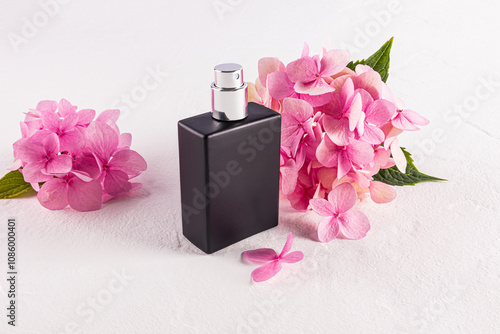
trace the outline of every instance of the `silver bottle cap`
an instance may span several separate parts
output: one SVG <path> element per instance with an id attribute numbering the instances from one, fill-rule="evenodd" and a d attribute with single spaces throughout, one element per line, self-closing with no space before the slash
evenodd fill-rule
<path id="1" fill-rule="evenodd" d="M 212 118 L 223 121 L 235 121 L 245 119 L 248 115 L 247 107 L 248 101 L 247 83 L 243 81 L 243 69 L 241 65 L 232 63 L 225 63 L 214 66 L 215 80 L 211 85 L 212 93 Z"/>

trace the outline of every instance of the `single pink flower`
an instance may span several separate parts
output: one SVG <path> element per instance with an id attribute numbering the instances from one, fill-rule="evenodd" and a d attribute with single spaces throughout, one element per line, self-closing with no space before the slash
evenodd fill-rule
<path id="1" fill-rule="evenodd" d="M 62 118 L 56 113 L 49 111 L 43 111 L 41 114 L 41 118 L 44 128 L 44 129 L 33 136 L 38 139 L 42 138 L 50 133 L 55 133 L 59 138 L 61 151 L 71 151 L 82 147 L 84 143 L 84 138 L 81 132 L 76 128 L 79 118 L 78 114 L 74 113 L 70 113 Z"/>
<path id="2" fill-rule="evenodd" d="M 424 126 L 429 124 L 429 120 L 424 117 L 420 115 L 414 111 L 406 109 L 401 109 L 403 110 L 398 110 L 396 115 L 391 122 L 393 126 L 399 129 L 409 131 L 415 131 L 421 129 L 417 126 Z"/>
<path id="3" fill-rule="evenodd" d="M 72 169 L 72 160 L 70 156 L 66 154 L 59 154 L 60 150 L 60 146 L 58 136 L 53 133 L 48 135 L 39 142 L 29 138 L 22 139 L 14 143 L 14 152 L 16 159 L 20 159 L 25 165 L 22 170 L 25 181 L 30 183 L 43 182 L 52 179 L 54 174 L 66 174 Z"/>
<path id="4" fill-rule="evenodd" d="M 328 242 L 334 239 L 341 233 L 345 238 L 358 240 L 365 237 L 370 228 L 370 224 L 368 219 L 364 213 L 356 210 L 351 210 L 355 204 L 357 199 L 356 189 L 349 183 L 342 183 L 333 189 L 328 195 L 328 200 L 319 198 L 310 200 L 311 208 L 320 215 L 326 217 L 318 224 L 318 240 L 321 242 Z"/>
<path id="5" fill-rule="evenodd" d="M 93 180 L 86 182 L 81 179 L 71 172 L 66 175 L 56 178 L 52 178 L 45 182 L 38 193 L 37 197 L 41 205 L 50 210 L 60 210 L 70 205 L 70 207 L 77 211 L 92 211 L 100 209 L 102 205 L 102 187 L 99 181 Z"/>
<path id="6" fill-rule="evenodd" d="M 143 171 L 147 169 L 147 164 L 143 157 L 136 152 L 126 147 L 119 148 L 120 141 L 118 133 L 109 125 L 101 121 L 93 121 L 86 130 L 87 140 L 87 146 L 93 153 L 97 159 L 102 172 L 101 177 L 104 189 L 106 193 L 112 196 L 127 192 L 133 188 L 130 179 L 137 176 Z"/>
<path id="7" fill-rule="evenodd" d="M 310 104 L 302 100 L 291 98 L 286 98 L 283 102 L 283 107 L 284 111 L 282 114 L 282 122 L 281 145 L 286 147 L 290 152 L 291 157 L 295 157 L 301 143 L 303 136 L 307 133 L 314 136 L 312 128 L 313 120 L 313 109 Z"/>
<path id="8" fill-rule="evenodd" d="M 353 167 L 362 168 L 372 162 L 374 158 L 374 152 L 372 146 L 366 143 L 356 140 L 352 140 L 346 145 L 341 146 L 337 145 L 330 139 L 328 135 L 325 135 L 322 141 L 318 146 L 316 154 L 318 161 L 326 167 L 338 167 L 338 173 L 337 178 L 339 179 L 346 175 Z"/>
<path id="9" fill-rule="evenodd" d="M 78 120 L 75 126 L 81 129 L 87 127 L 94 118 L 96 113 L 95 110 L 89 109 L 82 109 L 77 112 L 77 106 L 73 106 L 70 102 L 65 99 L 61 99 L 58 104 L 57 113 L 60 117 L 64 118 L 71 114 L 78 114 Z"/>
<path id="10" fill-rule="evenodd" d="M 325 115 L 322 119 L 322 125 L 332 141 L 338 145 L 346 145 L 355 135 L 354 131 L 356 128 L 361 135 L 363 133 L 364 119 L 362 95 L 354 89 L 354 85 L 352 79 L 348 77 L 341 89 L 340 94 L 334 94 L 332 100 L 325 108 Z"/>
<path id="11" fill-rule="evenodd" d="M 395 115 L 396 111 L 396 105 L 389 101 L 384 99 L 379 99 L 368 103 L 365 112 L 365 119 L 364 132 L 361 134 L 359 134 L 359 140 L 374 145 L 378 145 L 384 141 L 385 137 L 384 132 L 378 127 L 386 123 Z"/>
<path id="12" fill-rule="evenodd" d="M 331 76 L 336 74 L 343 70 L 349 62 L 350 56 L 349 51 L 339 50 L 331 50 L 324 53 L 323 57 L 315 56 L 305 56 L 287 65 L 286 71 L 291 81 L 294 82 L 294 90 L 298 93 L 302 94 L 317 95 L 333 92 L 335 89 L 328 84 L 331 82 Z"/>
<path id="13" fill-rule="evenodd" d="M 282 263 L 295 263 L 301 261 L 305 255 L 300 251 L 296 251 L 289 253 L 292 247 L 293 241 L 293 236 L 290 231 L 286 242 L 282 251 L 279 255 L 272 249 L 268 248 L 263 248 L 244 252 L 243 255 L 246 260 L 255 263 L 265 263 L 265 264 L 254 270 L 251 275 L 255 282 L 260 282 L 265 281 L 275 276 L 282 268 Z"/>

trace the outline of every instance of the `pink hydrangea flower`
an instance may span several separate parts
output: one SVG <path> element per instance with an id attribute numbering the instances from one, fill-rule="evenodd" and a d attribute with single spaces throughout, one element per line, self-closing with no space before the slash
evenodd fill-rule
<path id="1" fill-rule="evenodd" d="M 399 135 L 406 130 L 417 130 L 419 126 L 427 124 L 428 120 L 410 110 L 405 109 L 376 71 L 367 65 L 358 64 L 353 71 L 347 67 L 349 56 L 347 52 L 335 50 L 322 50 L 321 54 L 309 56 L 309 46 L 305 44 L 300 58 L 286 65 L 277 58 L 264 58 L 259 61 L 259 78 L 253 88 L 249 89 L 249 95 L 254 96 L 256 101 L 282 113 L 282 136 L 280 182 L 281 191 L 295 210 L 305 211 L 311 207 L 310 200 L 325 200 L 344 184 L 351 184 L 349 192 L 361 200 L 369 196 L 376 203 L 388 203 L 396 197 L 396 188 L 375 180 L 375 176 L 380 170 L 396 166 L 402 172 L 406 172 L 407 160 L 399 144 Z"/>
<path id="2" fill-rule="evenodd" d="M 90 109 L 77 110 L 69 101 L 63 99 L 59 102 L 46 100 L 39 102 L 35 109 L 30 109 L 21 125 L 22 138 L 14 143 L 15 169 L 19 169 L 23 174 L 25 181 L 30 183 L 38 193 L 37 198 L 44 207 L 53 210 L 59 210 L 69 206 L 78 211 L 90 211 L 100 209 L 103 202 L 119 195 L 121 196 L 141 185 L 129 181 L 148 168 L 145 160 L 136 152 L 130 149 L 132 138 L 129 133 L 121 133 L 116 123 L 120 114 L 119 110 L 107 110 L 101 113 L 94 122 L 95 111 Z M 43 183 L 40 189 L 39 183 Z"/>
<path id="3" fill-rule="evenodd" d="M 96 180 L 84 181 L 71 172 L 61 177 L 48 180 L 41 188 L 37 195 L 37 197 L 41 205 L 50 210 L 60 210 L 66 208 L 68 205 L 75 210 L 80 211 L 91 211 L 100 209 L 102 204 L 102 188 L 100 182 Z"/>
<path id="4" fill-rule="evenodd" d="M 397 115 L 391 121 L 393 126 L 399 129 L 408 131 L 412 131 L 419 130 L 419 127 L 416 125 L 422 126 L 426 125 L 430 122 L 426 118 L 420 115 L 414 111 L 406 109 L 396 111 Z"/>
<path id="5" fill-rule="evenodd" d="M 265 281 L 275 276 L 282 268 L 282 263 L 295 263 L 301 261 L 305 255 L 300 251 L 296 251 L 289 253 L 292 247 L 293 241 L 293 234 L 290 232 L 283 249 L 279 255 L 272 249 L 268 248 L 263 248 L 244 252 L 243 255 L 245 259 L 251 262 L 260 264 L 265 263 L 263 265 L 253 271 L 251 275 L 255 282 L 260 282 Z"/>
<path id="6" fill-rule="evenodd" d="M 360 239 L 365 237 L 370 228 L 369 220 L 362 212 L 355 210 L 351 210 L 357 200 L 356 192 L 353 186 L 349 183 L 342 183 L 333 189 L 328 196 L 328 200 L 322 199 L 310 199 L 311 208 L 320 215 L 326 217 L 319 223 L 317 232 L 319 241 L 324 242 L 328 242 L 336 238 L 340 233 L 348 239 Z"/>
<path id="7" fill-rule="evenodd" d="M 286 71 L 291 81 L 294 82 L 294 89 L 298 94 L 320 95 L 333 92 L 335 89 L 330 85 L 331 77 L 339 72 L 346 67 L 350 60 L 350 55 L 348 51 L 342 50 L 331 50 L 324 53 L 323 57 L 315 56 L 304 56 L 297 60 L 287 65 Z"/>
<path id="8" fill-rule="evenodd" d="M 70 156 L 66 154 L 59 154 L 60 150 L 59 140 L 57 135 L 53 133 L 46 136 L 40 141 L 35 141 L 30 138 L 21 139 L 14 144 L 14 150 L 17 158 L 25 163 L 24 167 L 22 170 L 25 181 L 31 183 L 45 182 L 53 178 L 54 174 L 64 174 L 70 172 L 72 165 L 72 160 Z"/>
<path id="9" fill-rule="evenodd" d="M 355 91 L 353 82 L 351 78 L 348 78 L 345 82 L 339 94 L 334 94 L 332 100 L 325 108 L 325 115 L 322 119 L 323 126 L 326 132 L 334 143 L 338 145 L 346 145 L 349 141 L 355 137 L 354 129 L 358 129 L 359 133 L 362 134 L 364 126 L 363 102 L 361 94 Z"/>
<path id="10" fill-rule="evenodd" d="M 119 148 L 119 135 L 112 127 L 105 123 L 100 121 L 96 121 L 91 123 L 87 129 L 87 145 L 92 151 L 97 159 L 101 172 L 101 179 L 103 183 L 103 187 L 107 194 L 114 196 L 128 191 L 132 189 L 132 185 L 129 179 L 138 175 L 147 168 L 146 161 L 136 152 L 126 147 Z"/>
<path id="11" fill-rule="evenodd" d="M 369 144 L 356 140 L 350 140 L 347 145 L 340 146 L 335 144 L 329 137 L 328 135 L 325 135 L 322 141 L 317 148 L 317 160 L 323 165 L 327 167 L 338 167 L 338 177 L 339 179 L 346 175 L 354 166 L 360 168 L 362 168 L 372 162 L 374 157 L 374 153 L 373 149 Z"/>

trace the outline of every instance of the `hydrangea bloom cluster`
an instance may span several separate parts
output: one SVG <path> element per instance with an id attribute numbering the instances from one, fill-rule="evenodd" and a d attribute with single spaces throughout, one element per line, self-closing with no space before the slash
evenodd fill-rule
<path id="1" fill-rule="evenodd" d="M 261 58 L 258 64 L 259 76 L 255 84 L 249 84 L 249 99 L 282 113 L 281 176 L 281 190 L 295 209 L 303 211 L 311 208 L 324 216 L 332 217 L 329 225 L 321 224 L 318 230 L 318 240 L 328 241 L 337 236 L 339 230 L 348 238 L 355 239 L 362 238 L 369 228 L 369 221 L 358 215 L 352 215 L 350 220 L 339 219 L 341 213 L 354 205 L 349 194 L 353 191 L 360 200 L 369 195 L 375 203 L 388 203 L 397 196 L 394 188 L 372 178 L 379 170 L 396 166 L 401 172 L 405 173 L 407 161 L 398 143 L 398 135 L 405 131 L 417 130 L 429 121 L 415 112 L 404 108 L 400 100 L 395 97 L 377 72 L 369 66 L 358 64 L 353 71 L 347 67 L 350 60 L 350 52 L 342 50 L 322 50 L 321 54 L 310 56 L 306 43 L 301 57 L 285 66 L 278 58 Z M 319 202 L 309 203 L 313 199 L 328 199 L 331 207 L 320 210 Z M 352 187 L 340 189 L 335 196 L 329 194 L 343 183 L 350 183 Z M 343 203 L 345 195 L 349 197 L 349 205 Z M 355 216 L 361 217 L 357 223 Z"/>
<path id="2" fill-rule="evenodd" d="M 129 181 L 147 169 L 147 163 L 140 154 L 130 149 L 132 137 L 130 133 L 120 133 L 116 123 L 120 114 L 120 110 L 106 110 L 96 118 L 96 111 L 89 109 L 78 110 L 63 98 L 59 103 L 55 101 L 42 101 L 26 114 L 24 122 L 20 122 L 22 138 L 14 143 L 15 169 L 19 169 L 22 173 L 25 181 L 30 183 L 38 193 L 37 198 L 43 207 L 53 210 L 60 210 L 68 206 L 78 211 L 90 211 L 100 209 L 103 202 L 126 193 L 141 184 Z"/>

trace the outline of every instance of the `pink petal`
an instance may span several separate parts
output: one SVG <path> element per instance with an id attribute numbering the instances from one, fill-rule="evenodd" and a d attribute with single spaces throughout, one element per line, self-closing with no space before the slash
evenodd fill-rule
<path id="1" fill-rule="evenodd" d="M 332 210 L 335 214 L 339 214 L 344 213 L 352 208 L 355 204 L 357 200 L 357 195 L 355 190 L 352 184 L 348 183 L 342 183 L 335 187 L 328 195 L 328 200 L 332 206 Z"/>
<path id="2" fill-rule="evenodd" d="M 304 122 L 313 116 L 313 109 L 310 104 L 303 100 L 292 98 L 287 98 L 283 100 L 284 112 L 291 115 L 300 122 Z"/>
<path id="3" fill-rule="evenodd" d="M 329 115 L 333 117 L 334 118 L 338 119 L 342 118 L 344 111 L 344 103 L 341 98 L 339 94 L 328 94 L 331 95 L 331 101 L 327 104 L 321 108 L 321 111 L 327 115 Z"/>
<path id="4" fill-rule="evenodd" d="M 382 83 L 380 75 L 374 70 L 370 70 L 361 74 L 353 80 L 357 88 L 361 88 L 367 91 L 375 100 L 380 98 L 380 93 L 382 89 Z"/>
<path id="5" fill-rule="evenodd" d="M 350 159 L 346 151 L 341 149 L 338 154 L 338 173 L 337 178 L 340 179 L 346 175 L 352 168 L 352 164 Z"/>
<path id="6" fill-rule="evenodd" d="M 40 183 L 36 182 L 32 183 L 30 183 L 34 191 L 35 190 L 37 192 L 41 191 L 40 190 Z"/>
<path id="7" fill-rule="evenodd" d="M 104 188 L 107 193 L 113 196 L 123 193 L 127 192 L 132 188 L 131 183 L 127 180 L 129 180 L 129 176 L 125 172 L 118 170 L 108 170 L 105 177 L 104 182 Z"/>
<path id="8" fill-rule="evenodd" d="M 280 168 L 281 176 L 282 191 L 284 195 L 289 195 L 295 190 L 297 182 L 298 175 L 298 171 L 295 160 L 289 159 L 285 165 Z"/>
<path id="9" fill-rule="evenodd" d="M 401 112 L 399 112 L 395 118 L 393 118 L 391 122 L 393 126 L 399 129 L 409 131 L 414 131 L 419 130 L 419 128 L 413 124 L 408 120 L 407 120 Z"/>
<path id="10" fill-rule="evenodd" d="M 301 185 L 298 181 L 296 187 L 296 188 L 294 192 L 293 192 L 289 195 L 286 196 L 290 203 L 293 208 L 298 211 L 306 211 L 308 207 L 309 203 L 309 199 L 310 199 L 312 195 L 310 194 L 308 190 L 304 189 L 303 185 Z"/>
<path id="11" fill-rule="evenodd" d="M 118 147 L 121 148 L 125 147 L 130 148 L 132 141 L 132 135 L 129 133 L 121 133 L 119 137 L 119 142 Z"/>
<path id="12" fill-rule="evenodd" d="M 371 181 L 369 188 L 371 198 L 374 202 L 379 204 L 386 203 L 390 202 L 395 199 L 397 194 L 396 190 L 392 187 L 384 183 L 377 181 Z"/>
<path id="13" fill-rule="evenodd" d="M 243 257 L 249 261 L 256 263 L 266 263 L 274 260 L 277 258 L 277 254 L 273 249 L 267 248 L 263 248 L 259 249 L 248 251 L 243 252 Z"/>
<path id="14" fill-rule="evenodd" d="M 293 157 L 296 154 L 299 144 L 304 134 L 304 129 L 298 126 L 298 122 L 293 116 L 289 114 L 283 113 L 282 115 L 281 138 L 281 145 L 290 148 Z"/>
<path id="15" fill-rule="evenodd" d="M 63 155 L 57 155 L 52 157 L 47 161 L 45 169 L 41 171 L 48 174 L 65 174 L 67 173 L 71 170 L 72 166 L 72 157 L 66 154 L 61 154 Z"/>
<path id="16" fill-rule="evenodd" d="M 293 236 L 292 232 L 290 232 L 287 238 L 286 242 L 282 251 L 278 257 L 280 258 L 290 251 L 291 247 L 292 249 L 293 241 Z"/>
<path id="17" fill-rule="evenodd" d="M 331 76 L 339 72 L 346 67 L 350 60 L 350 53 L 345 50 L 331 50 L 326 53 L 323 56 L 320 63 L 321 65 L 321 76 Z"/>
<path id="18" fill-rule="evenodd" d="M 355 182 L 362 188 L 368 188 L 370 184 L 370 182 L 369 177 L 371 180 L 371 177 L 365 173 L 359 171 L 353 170 L 352 170 L 349 175 L 350 175 L 354 182 Z"/>
<path id="19" fill-rule="evenodd" d="M 405 109 L 407 110 L 403 110 L 402 113 L 406 119 L 408 119 L 411 123 L 422 126 L 428 125 L 430 121 L 416 112 L 411 110 Z"/>
<path id="20" fill-rule="evenodd" d="M 325 130 L 332 142 L 337 145 L 342 146 L 347 145 L 350 141 L 350 139 L 354 137 L 354 132 L 349 130 L 349 121 L 347 118 L 343 117 L 339 119 L 336 119 L 330 116 L 326 115 L 322 118 L 322 123 Z"/>
<path id="21" fill-rule="evenodd" d="M 59 137 L 60 147 L 60 151 L 72 151 L 82 147 L 85 145 L 85 139 L 83 135 L 78 129 L 75 129 L 70 131 L 62 133 Z"/>
<path id="22" fill-rule="evenodd" d="M 391 154 L 395 161 L 395 163 L 397 167 L 402 173 L 406 173 L 407 162 L 406 157 L 403 152 L 398 143 L 398 139 L 396 136 L 390 145 Z"/>
<path id="23" fill-rule="evenodd" d="M 91 182 L 86 182 L 77 177 L 73 177 L 69 182 L 68 187 L 68 203 L 74 210 L 84 212 L 88 211 L 92 211 L 100 209 L 102 205 L 102 187 L 99 181 L 95 180 L 89 181 Z"/>
<path id="24" fill-rule="evenodd" d="M 349 108 L 347 111 L 348 116 L 349 120 L 349 130 L 352 131 L 356 128 L 360 119 L 362 111 L 362 102 L 360 94 L 356 94 L 352 100 Z"/>
<path id="25" fill-rule="evenodd" d="M 61 120 L 59 116 L 56 113 L 48 111 L 45 111 L 41 113 L 41 117 L 44 128 L 52 132 L 58 132 Z"/>
<path id="26" fill-rule="evenodd" d="M 293 87 L 293 83 L 290 81 L 286 72 L 277 71 L 272 73 L 267 76 L 268 80 L 267 86 L 268 84 L 269 93 L 271 97 L 277 100 L 281 100 L 288 97 L 294 93 Z"/>
<path id="27" fill-rule="evenodd" d="M 338 165 L 339 157 L 339 153 L 340 147 L 334 144 L 330 139 L 328 135 L 325 135 L 319 145 L 316 151 L 316 156 L 319 162 L 326 167 L 334 167 Z"/>
<path id="28" fill-rule="evenodd" d="M 73 167 L 73 171 L 76 175 L 76 172 L 82 172 L 88 176 L 93 179 L 97 179 L 101 174 L 101 170 L 94 156 L 91 152 L 84 152 L 77 155 L 74 162 Z"/>
<path id="29" fill-rule="evenodd" d="M 19 159 L 25 163 L 37 162 L 42 160 L 45 152 L 42 146 L 33 142 L 29 139 L 20 139 L 13 144 L 15 154 L 15 158 Z"/>
<path id="30" fill-rule="evenodd" d="M 283 63 L 277 58 L 273 57 L 264 57 L 266 58 L 261 58 L 258 62 L 258 68 L 259 78 L 261 83 L 265 88 L 268 77 L 268 75 L 274 72 L 281 71 L 285 71 L 285 67 Z"/>
<path id="31" fill-rule="evenodd" d="M 42 140 L 42 144 L 46 155 L 49 156 L 57 155 L 60 151 L 60 144 L 58 136 L 54 133 L 51 133 Z"/>
<path id="32" fill-rule="evenodd" d="M 304 256 L 303 252 L 299 251 L 295 251 L 288 254 L 287 254 L 280 258 L 280 262 L 287 263 L 295 263 L 301 261 L 304 257 Z"/>
<path id="33" fill-rule="evenodd" d="M 59 210 L 63 209 L 68 205 L 67 194 L 67 182 L 63 179 L 50 177 L 50 179 L 45 182 L 38 193 L 37 198 L 41 205 L 46 208 L 52 210 Z"/>
<path id="34" fill-rule="evenodd" d="M 321 78 L 318 78 L 309 82 L 303 82 L 299 81 L 294 84 L 294 89 L 297 93 L 304 94 L 308 94 L 313 96 L 320 95 L 332 92 L 336 90 Z"/>
<path id="35" fill-rule="evenodd" d="M 397 110 L 396 106 L 391 102 L 383 99 L 379 99 L 372 102 L 368 107 L 366 111 L 366 122 L 377 125 L 381 125 L 387 122 L 396 114 Z"/>
<path id="36" fill-rule="evenodd" d="M 56 101 L 48 100 L 43 100 L 45 101 L 40 101 L 37 105 L 36 110 L 40 111 L 41 112 L 47 111 L 53 113 L 55 112 L 58 106 L 58 104 Z"/>
<path id="37" fill-rule="evenodd" d="M 332 98 L 332 94 L 330 93 L 324 93 L 326 94 L 316 95 L 300 94 L 300 98 L 305 101 L 309 103 L 312 107 L 318 107 L 323 106 L 330 102 Z M 293 91 L 293 86 L 291 88 Z"/>
<path id="38" fill-rule="evenodd" d="M 58 113 L 61 117 L 65 117 L 70 114 L 75 113 L 77 106 L 75 106 L 71 105 L 71 103 L 65 99 L 61 99 L 58 105 Z"/>
<path id="39" fill-rule="evenodd" d="M 278 261 L 273 261 L 258 268 L 253 271 L 251 275 L 254 281 L 256 282 L 260 282 L 265 281 L 273 277 L 282 269 L 282 264 Z"/>
<path id="40" fill-rule="evenodd" d="M 71 113 L 73 114 L 68 114 L 67 116 L 63 118 L 60 124 L 60 131 L 65 132 L 72 130 L 76 125 L 77 124 L 79 119 L 79 115 L 76 113 Z"/>
<path id="41" fill-rule="evenodd" d="M 301 56 L 301 58 L 308 57 L 309 53 L 309 47 L 307 43 L 305 41 L 303 47 L 303 48 Z"/>
<path id="42" fill-rule="evenodd" d="M 354 164 L 359 167 L 363 167 L 365 165 L 369 164 L 373 161 L 374 157 L 374 151 L 372 146 L 366 143 L 357 140 L 353 140 L 347 147 L 346 151 L 349 159 Z"/>
<path id="43" fill-rule="evenodd" d="M 335 215 L 335 213 L 334 208 L 330 202 L 325 199 L 321 198 L 310 199 L 309 203 L 312 209 L 317 213 L 322 216 L 329 217 Z"/>
<path id="44" fill-rule="evenodd" d="M 369 124 L 365 124 L 364 131 L 363 135 L 359 138 L 362 142 L 369 143 L 367 144 L 377 145 L 383 142 L 385 138 L 384 132 L 379 128 L 375 126 Z"/>
<path id="45" fill-rule="evenodd" d="M 354 94 L 354 84 L 351 78 L 347 78 L 342 87 L 340 93 L 340 101 L 343 106 L 347 104 Z"/>
<path id="46" fill-rule="evenodd" d="M 126 173 L 131 177 L 135 177 L 136 176 L 147 169 L 147 163 L 141 155 L 135 151 L 128 149 L 122 149 L 114 154 L 112 158 L 109 163 L 109 168 L 113 170 L 120 170 Z"/>
<path id="47" fill-rule="evenodd" d="M 96 114 L 95 110 L 89 109 L 83 109 L 79 111 L 78 112 L 78 121 L 77 125 L 80 126 L 86 127 L 91 123 L 94 118 Z"/>
<path id="48" fill-rule="evenodd" d="M 86 131 L 87 143 L 88 147 L 95 153 L 98 158 L 102 160 L 102 162 L 107 162 L 111 156 L 118 147 L 119 139 L 117 132 L 107 124 L 99 121 L 93 121 L 89 126 Z"/>
<path id="49" fill-rule="evenodd" d="M 372 97 L 368 92 L 363 89 L 356 89 L 354 93 L 357 94 L 359 94 L 361 97 L 362 103 L 362 107 L 365 112 L 366 112 L 367 107 L 374 101 Z"/>
<path id="50" fill-rule="evenodd" d="M 40 145 L 43 141 L 48 135 L 52 134 L 54 133 L 50 131 L 45 129 L 44 130 L 40 130 L 33 133 L 30 138 L 30 142 L 35 145 Z"/>
<path id="51" fill-rule="evenodd" d="M 106 123 L 116 123 L 116 122 L 118 119 L 120 114 L 120 110 L 116 109 L 109 109 L 111 110 L 106 110 L 100 113 L 96 120 L 97 121 L 103 122 Z"/>
<path id="52" fill-rule="evenodd" d="M 360 211 L 352 210 L 344 213 L 339 216 L 338 220 L 340 224 L 340 230 L 343 235 L 344 236 L 349 239 L 356 240 L 360 239 L 366 236 L 367 233 L 370 229 L 370 224 L 368 219 L 366 215 Z"/>
<path id="53" fill-rule="evenodd" d="M 22 171 L 24 179 L 27 183 L 43 182 L 47 181 L 53 178 L 53 176 L 45 174 L 41 171 L 45 169 L 45 163 L 40 161 L 41 162 L 35 162 L 29 163 L 23 167 Z"/>
<path id="54" fill-rule="evenodd" d="M 306 58 L 301 58 L 288 64 L 286 67 L 286 71 L 289 77 L 292 82 L 308 82 L 312 81 L 316 79 L 316 74 L 318 74 L 318 69 L 316 64 L 314 60 L 310 57 L 304 57 Z"/>
<path id="55" fill-rule="evenodd" d="M 375 152 L 374 161 L 375 165 L 380 167 L 387 168 L 389 167 L 384 167 L 388 164 L 391 154 L 391 150 L 383 147 L 379 147 Z"/>
<path id="56" fill-rule="evenodd" d="M 319 223 L 317 231 L 318 240 L 321 242 L 328 242 L 336 238 L 339 232 L 339 226 L 338 219 L 335 217 L 326 217 Z"/>

